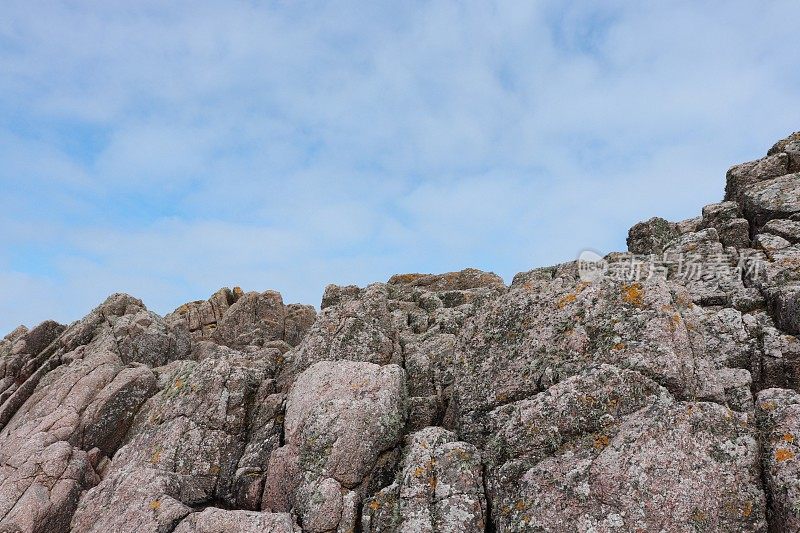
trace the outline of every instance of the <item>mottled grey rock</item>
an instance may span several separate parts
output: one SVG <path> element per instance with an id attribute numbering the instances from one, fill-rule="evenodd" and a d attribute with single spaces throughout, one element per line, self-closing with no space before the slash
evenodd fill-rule
<path id="1" fill-rule="evenodd" d="M 195 341 L 211 340 L 233 348 L 243 348 L 247 346 L 263 347 L 277 341 L 284 341 L 293 346 L 298 344 L 316 318 L 316 312 L 312 306 L 296 304 L 284 305 L 281 295 L 274 291 L 244 293 L 240 287 L 234 289 L 222 288 L 205 301 L 197 301 L 184 304 L 166 317 L 168 323 L 176 326 L 181 325 L 188 330 Z"/>
<path id="2" fill-rule="evenodd" d="M 193 339 L 211 339 L 213 334 L 227 309 L 241 297 L 243 293 L 240 287 L 235 287 L 234 289 L 222 288 L 205 301 L 201 300 L 187 303 L 181 306 L 165 318 L 169 320 L 185 320 Z"/>
<path id="3" fill-rule="evenodd" d="M 718 358 L 719 348 L 701 343 L 698 338 L 711 338 L 719 333 L 705 318 L 705 312 L 693 304 L 691 295 L 686 288 L 657 276 L 645 281 L 628 283 L 605 278 L 594 283 L 582 282 L 572 277 L 560 277 L 549 281 L 533 282 L 512 290 L 481 309 L 460 337 L 457 355 L 455 390 L 460 436 L 475 436 L 486 432 L 486 412 L 506 403 L 530 397 L 579 372 L 591 363 L 608 363 L 635 369 L 666 387 L 680 398 L 702 398 L 725 403 L 726 393 L 718 375 L 729 363 Z"/>
<path id="4" fill-rule="evenodd" d="M 770 531 L 800 531 L 800 462 L 797 457 L 800 452 L 800 395 L 794 391 L 774 388 L 761 391 L 758 396 L 756 404 L 759 429 L 762 435 L 762 465 L 766 482 L 765 487 L 769 503 L 768 515 L 770 520 Z"/>
<path id="5" fill-rule="evenodd" d="M 101 483 L 83 495 L 71 523 L 71 530 L 86 533 L 104 533 L 108 532 L 121 533 L 171 533 L 182 519 L 192 512 L 191 508 L 179 501 L 180 481 L 177 475 L 155 468 L 150 468 L 142 466 L 124 471 L 119 470 L 111 474 Z"/>
<path id="6" fill-rule="evenodd" d="M 249 292 L 240 297 L 225 313 L 219 323 L 214 335 L 216 340 L 223 344 L 233 347 L 241 347 L 249 345 L 263 345 L 265 341 L 284 339 L 284 323 L 286 315 L 286 310 L 281 295 L 274 291 L 267 291 L 263 293 Z"/>
<path id="7" fill-rule="evenodd" d="M 133 297 L 117 293 L 69 328 L 48 321 L 29 331 L 22 326 L 0 340 L 0 531 L 45 532 L 308 531 L 313 533 L 503 531 L 793 531 L 799 529 L 796 462 L 800 381 L 800 138 L 794 134 L 776 144 L 764 158 L 728 170 L 725 201 L 704 207 L 701 217 L 674 223 L 656 217 L 631 228 L 628 254 L 608 253 L 600 276 L 588 281 L 577 261 L 518 273 L 508 288 L 497 275 L 472 269 L 442 274 L 404 274 L 364 287 L 327 286 L 318 317 L 312 306 L 284 303 L 279 293 L 222 289 L 206 300 L 188 303 L 162 319 Z"/>
<path id="8" fill-rule="evenodd" d="M 3 449 L 4 458 L 0 462 L 0 531 L 27 533 L 56 533 L 69 531 L 70 520 L 82 491 L 96 483 L 97 479 L 85 452 L 56 437 L 52 433 L 38 432 L 11 450 Z"/>
<path id="9" fill-rule="evenodd" d="M 768 152 L 769 155 L 775 154 L 783 152 L 788 156 L 788 168 L 789 172 L 796 172 L 800 171 L 800 132 L 795 132 L 775 144 Z"/>
<path id="10" fill-rule="evenodd" d="M 794 142 L 800 141 L 800 132 L 794 132 L 785 138 L 778 141 L 768 150 L 768 155 L 773 155 L 779 153 L 784 152 L 787 145 Z"/>
<path id="11" fill-rule="evenodd" d="M 497 466 L 490 470 L 489 488 L 497 531 L 689 531 L 706 528 L 718 531 L 766 531 L 765 503 L 759 480 L 758 441 L 748 425 L 748 416 L 712 403 L 672 401 L 666 391 L 647 379 L 606 365 L 560 383 L 535 398 L 502 407 L 492 416 L 499 431 L 488 447 Z"/>
<path id="12" fill-rule="evenodd" d="M 679 233 L 678 229 L 676 225 L 658 217 L 654 217 L 645 222 L 641 222 L 633 226 L 629 231 L 627 241 L 628 249 L 631 253 L 640 254 L 658 254 L 662 252 L 678 237 Z"/>
<path id="13" fill-rule="evenodd" d="M 295 524 L 290 515 L 283 513 L 270 513 L 233 510 L 226 510 L 215 508 L 208 508 L 200 512 L 192 513 L 183 520 L 174 531 L 174 533 L 288 533 L 301 532 L 300 527 Z"/>
<path id="14" fill-rule="evenodd" d="M 753 241 L 754 247 L 761 249 L 768 253 L 768 254 L 791 246 L 791 243 L 787 240 L 781 237 L 767 233 L 762 233 L 757 235 Z"/>
<path id="15" fill-rule="evenodd" d="M 37 357 L 65 330 L 65 326 L 52 321 L 46 321 L 29 331 L 24 325 L 16 329 L 6 337 L 0 345 L 0 405 L 27 379 L 32 375 L 45 360 Z"/>
<path id="16" fill-rule="evenodd" d="M 319 532 L 334 530 L 347 518 L 354 520 L 356 508 L 363 494 L 355 494 L 370 487 L 370 480 L 384 468 L 391 469 L 393 464 L 382 465 L 382 456 L 393 451 L 401 439 L 406 417 L 404 370 L 395 365 L 381 366 L 365 362 L 341 361 L 323 361 L 314 364 L 297 377 L 288 395 L 285 422 L 285 446 L 274 452 L 266 482 L 263 509 L 281 512 L 293 510 L 300 516 L 305 530 Z"/>
<path id="17" fill-rule="evenodd" d="M 451 291 L 460 291 L 483 287 L 505 288 L 502 278 L 493 273 L 480 271 L 476 269 L 466 269 L 461 271 L 442 274 L 405 274 L 392 276 L 387 283 L 391 285 L 405 285 L 413 287 L 422 287 L 432 291 L 442 292 Z"/>
<path id="18" fill-rule="evenodd" d="M 693 233 L 698 231 L 702 229 L 703 223 L 703 216 L 681 221 L 676 224 L 677 229 L 679 234 Z"/>
<path id="19" fill-rule="evenodd" d="M 777 325 L 793 335 L 800 335 L 800 283 L 793 281 L 781 287 L 781 290 L 775 292 L 772 302 L 772 307 L 773 313 L 776 318 Z"/>
<path id="20" fill-rule="evenodd" d="M 731 200 L 741 202 L 743 193 L 750 187 L 759 182 L 787 174 L 790 172 L 789 167 L 789 158 L 787 154 L 783 153 L 776 153 L 759 160 L 737 165 L 728 170 L 726 177 L 725 201 Z"/>
<path id="21" fill-rule="evenodd" d="M 316 319 L 317 314 L 313 306 L 296 304 L 289 304 L 286 308 L 286 313 L 284 321 L 284 331 L 283 340 L 291 346 L 295 346 L 299 344 Z"/>
<path id="22" fill-rule="evenodd" d="M 394 482 L 365 503 L 362 520 L 362 528 L 365 533 L 413 532 L 438 532 L 447 533 L 468 532 L 483 533 L 487 524 L 487 506 L 484 493 L 481 458 L 477 448 L 467 443 L 458 441 L 453 433 L 438 427 L 428 427 L 408 436 L 404 449 L 402 465 Z"/>
<path id="23" fill-rule="evenodd" d="M 328 306 L 321 313 L 297 349 L 286 356 L 289 360 L 284 381 L 291 382 L 295 376 L 317 362 L 325 360 L 333 361 L 338 360 L 361 361 L 379 364 L 399 363 L 401 353 L 398 336 L 397 325 L 392 318 L 389 294 L 386 286 L 381 284 L 373 284 L 362 290 L 357 297 L 345 299 L 335 306 Z"/>
<path id="24" fill-rule="evenodd" d="M 795 173 L 782 176 L 765 181 L 759 182 L 747 188 L 742 195 L 742 207 L 746 217 L 755 227 L 760 228 L 769 221 L 775 219 L 785 219 L 800 212 L 800 173 Z"/>
<path id="25" fill-rule="evenodd" d="M 774 219 L 765 224 L 761 231 L 781 237 L 793 244 L 800 243 L 800 222 L 786 219 Z"/>

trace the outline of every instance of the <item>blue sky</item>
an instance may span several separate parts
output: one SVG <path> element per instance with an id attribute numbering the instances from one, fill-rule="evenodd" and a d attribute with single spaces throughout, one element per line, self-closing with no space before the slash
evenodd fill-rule
<path id="1" fill-rule="evenodd" d="M 774 140 L 800 128 L 800 4 L 795 1 L 681 1 L 357 2 L 65 1 L 5 0 L 0 18 L 0 333 L 49 318 L 74 321 L 114 291 L 130 292 L 162 314 L 189 300 L 204 298 L 221 286 L 241 285 L 245 290 L 279 289 L 287 300 L 318 304 L 326 283 L 367 284 L 400 272 L 440 272 L 472 266 L 497 272 L 509 281 L 515 272 L 572 259 L 583 249 L 622 250 L 628 226 L 655 214 L 676 220 L 697 215 L 702 205 L 722 199 L 725 171 L 731 164 L 760 157 Z"/>

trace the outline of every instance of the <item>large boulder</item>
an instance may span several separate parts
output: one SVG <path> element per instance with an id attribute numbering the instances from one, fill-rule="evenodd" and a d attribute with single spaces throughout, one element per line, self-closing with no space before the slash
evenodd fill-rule
<path id="1" fill-rule="evenodd" d="M 719 531 L 765 531 L 765 499 L 760 485 L 758 437 L 748 423 L 748 416 L 713 403 L 674 401 L 663 387 L 637 373 L 603 365 L 569 379 L 532 398 L 498 408 L 490 416 L 495 432 L 487 447 L 490 466 L 488 484 L 492 504 L 494 525 L 498 531 L 689 531 L 707 528 Z"/>
<path id="2" fill-rule="evenodd" d="M 679 233 L 677 226 L 662 218 L 655 217 L 643 222 L 641 222 L 633 226 L 629 231 L 627 241 L 628 249 L 631 253 L 638 254 L 660 254 L 678 237 Z"/>
<path id="3" fill-rule="evenodd" d="M 283 513 L 274 513 L 252 512 L 237 510 L 227 510 L 216 508 L 207 508 L 201 512 L 193 513 L 186 518 L 175 528 L 174 533 L 298 533 L 302 531 L 294 522 L 290 515 Z"/>
<path id="4" fill-rule="evenodd" d="M 732 391 L 729 368 L 748 364 L 737 348 L 744 332 L 741 322 L 722 323 L 712 319 L 701 307 L 695 305 L 687 288 L 658 276 L 640 281 L 625 282 L 608 277 L 590 283 L 579 280 L 575 265 L 561 268 L 554 279 L 529 279 L 483 307 L 460 336 L 455 361 L 455 394 L 460 435 L 475 438 L 488 431 L 486 413 L 501 405 L 530 397 L 581 371 L 593 363 L 607 363 L 637 370 L 667 388 L 679 398 L 699 398 L 735 405 L 739 402 L 728 395 Z M 732 330 L 724 335 L 725 345 L 720 348 L 719 343 L 700 341 L 719 338 L 720 331 Z M 746 387 L 746 380 L 737 384 Z"/>
<path id="5" fill-rule="evenodd" d="M 97 483 L 97 476 L 85 452 L 56 437 L 51 433 L 40 432 L 21 443 L 10 453 L 4 450 L 4 456 L 0 464 L 0 531 L 27 533 L 57 533 L 70 531 L 70 519 L 77 505 L 81 492 Z"/>
<path id="6" fill-rule="evenodd" d="M 467 532 L 482 533 L 489 523 L 487 505 L 485 496 L 480 452 L 473 446 L 464 442 L 459 442 L 453 433 L 438 427 L 428 427 L 408 436 L 404 449 L 402 464 L 395 481 L 364 504 L 362 528 L 365 533 L 399 533 L 404 531 L 454 533 Z"/>
<path id="7" fill-rule="evenodd" d="M 746 189 L 742 196 L 742 206 L 745 215 L 758 229 L 771 220 L 776 219 L 786 219 L 800 212 L 800 172 L 777 177 L 766 181 L 759 182 Z"/>
<path id="8" fill-rule="evenodd" d="M 382 485 L 382 479 L 393 469 L 406 418 L 405 391 L 405 373 L 399 366 L 347 361 L 323 361 L 314 364 L 298 376 L 288 395 L 285 419 L 285 446 L 272 453 L 264 495 L 263 508 L 276 512 L 293 511 L 299 516 L 306 531 L 323 532 L 354 527 L 359 503 L 364 496 Z"/>

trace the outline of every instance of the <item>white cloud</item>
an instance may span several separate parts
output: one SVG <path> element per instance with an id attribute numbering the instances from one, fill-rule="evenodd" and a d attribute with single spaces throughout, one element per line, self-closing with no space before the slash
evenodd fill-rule
<path id="1" fill-rule="evenodd" d="M 581 248 L 622 248 L 628 226 L 654 214 L 678 219 L 696 214 L 702 205 L 720 199 L 727 165 L 763 154 L 770 142 L 798 128 L 800 85 L 796 24 L 800 11 L 796 2 L 575 2 L 422 3 L 154 2 L 10 1 L 0 19 L 0 247 L 0 331 L 49 317 L 74 320 L 111 291 L 127 290 L 162 312 L 228 284 L 283 290 L 288 299 L 318 303 L 325 282 L 369 283 L 403 270 L 430 271 L 476 266 L 495 270 L 509 278 L 517 271 L 574 257 Z"/>

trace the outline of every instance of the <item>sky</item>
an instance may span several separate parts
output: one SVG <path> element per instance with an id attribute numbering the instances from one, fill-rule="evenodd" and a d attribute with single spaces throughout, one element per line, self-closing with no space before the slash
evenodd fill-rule
<path id="1" fill-rule="evenodd" d="M 701 206 L 721 200 L 728 166 L 763 156 L 773 142 L 800 128 L 800 4 L 794 0 L 615 1 L 395 2 L 332 1 L 66 1 L 4 0 L 0 20 L 0 334 L 50 318 L 66 323 L 80 318 L 112 292 L 128 292 L 162 315 L 186 301 L 206 298 L 221 286 L 281 291 L 286 302 L 318 304 L 327 283 L 366 285 L 403 272 L 442 272 L 471 267 L 494 271 L 509 282 L 516 272 L 575 259 L 581 250 L 624 251 L 628 227 L 654 215 L 676 220 L 698 216 Z"/>

